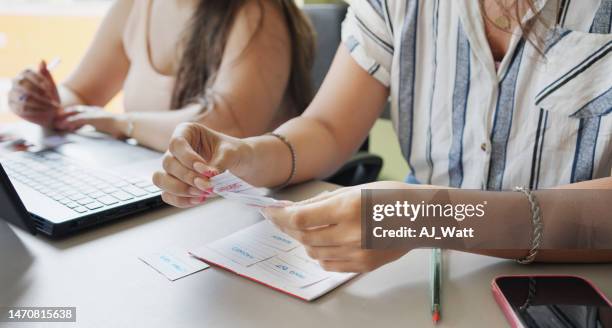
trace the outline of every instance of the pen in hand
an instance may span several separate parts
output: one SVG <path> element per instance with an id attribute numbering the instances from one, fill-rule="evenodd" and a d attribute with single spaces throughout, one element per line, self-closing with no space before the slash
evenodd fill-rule
<path id="1" fill-rule="evenodd" d="M 38 66 L 38 73 L 42 75 L 42 76 L 50 81 L 51 87 L 55 88 L 55 84 L 51 75 L 51 71 L 52 71 L 61 63 L 61 59 L 59 57 L 55 57 L 48 65 L 43 59 Z M 19 101 L 25 101 L 29 96 L 25 93 L 19 97 Z M 59 107 L 60 105 L 58 101 L 54 99 L 51 104 L 56 107 Z"/>
<path id="2" fill-rule="evenodd" d="M 58 57 L 53 58 L 48 64 L 44 61 L 41 62 L 40 69 L 40 73 L 44 75 L 50 81 L 51 85 L 51 86 L 55 92 L 55 96 L 57 96 L 57 87 L 51 73 L 55 68 L 61 64 L 61 59 Z M 58 99 L 54 99 L 54 102 L 57 108 L 61 108 L 61 104 L 59 98 Z"/>
<path id="3" fill-rule="evenodd" d="M 46 66 L 47 70 L 50 72 L 54 70 L 61 62 L 61 58 L 57 57 L 50 62 Z"/>

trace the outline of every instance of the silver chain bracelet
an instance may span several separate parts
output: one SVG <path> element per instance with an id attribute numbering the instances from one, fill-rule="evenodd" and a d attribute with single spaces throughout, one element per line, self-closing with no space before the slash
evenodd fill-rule
<path id="1" fill-rule="evenodd" d="M 544 228 L 542 219 L 541 210 L 538 202 L 535 196 L 531 190 L 525 187 L 515 187 L 513 191 L 521 192 L 526 195 L 529 201 L 530 205 L 530 209 L 532 217 L 533 231 L 531 246 L 528 255 L 522 258 L 516 259 L 517 262 L 521 264 L 530 264 L 535 260 L 543 239 L 543 228 Z"/>
<path id="2" fill-rule="evenodd" d="M 528 294 L 526 299 L 522 306 L 519 307 L 519 310 L 523 312 L 527 310 L 532 304 L 534 299 L 535 299 L 537 290 L 536 289 L 536 279 L 533 277 L 529 277 L 528 280 Z"/>

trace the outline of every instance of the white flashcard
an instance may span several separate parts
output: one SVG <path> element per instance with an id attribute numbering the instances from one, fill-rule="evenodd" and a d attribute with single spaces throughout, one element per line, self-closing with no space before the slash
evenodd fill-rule
<path id="1" fill-rule="evenodd" d="M 262 195 L 257 192 L 257 188 L 256 188 L 245 181 L 236 176 L 228 170 L 211 178 L 210 180 L 213 185 L 213 191 L 217 193 L 225 193 L 229 192 L 236 193 L 245 193 L 255 195 Z"/>
<path id="2" fill-rule="evenodd" d="M 210 180 L 213 186 L 213 192 L 225 198 L 236 201 L 246 205 L 258 207 L 283 206 L 284 202 L 266 196 L 258 189 L 233 174 L 228 170 L 220 174 L 211 178 Z"/>
<path id="3" fill-rule="evenodd" d="M 208 244 L 208 247 L 213 250 L 235 262 L 244 266 L 250 266 L 256 263 L 277 255 L 278 251 L 273 248 L 240 236 L 239 234 L 229 236 Z"/>
<path id="4" fill-rule="evenodd" d="M 319 275 L 325 277 L 329 277 L 330 273 L 326 271 L 314 260 L 306 260 L 296 255 L 291 252 L 287 253 L 284 253 L 277 255 L 278 258 L 294 266 L 306 271 L 310 272 L 310 273 Z"/>
<path id="5" fill-rule="evenodd" d="M 239 232 L 237 235 L 245 236 L 244 238 L 253 239 L 266 245 L 287 252 L 299 246 L 299 243 L 288 235 L 282 232 L 269 221 L 265 220 L 258 224 L 254 225 Z"/>
<path id="6" fill-rule="evenodd" d="M 210 267 L 207 264 L 190 255 L 186 250 L 176 247 L 172 247 L 167 249 L 142 256 L 138 258 L 170 280 L 173 281 Z"/>
<path id="7" fill-rule="evenodd" d="M 318 262 L 310 257 L 307 253 L 304 247 L 294 248 L 291 252 L 287 253 L 292 256 L 294 256 L 312 265 L 318 266 Z"/>
<path id="8" fill-rule="evenodd" d="M 217 193 L 221 196 L 227 199 L 236 201 L 241 203 L 245 205 L 257 207 L 264 207 L 281 206 L 279 201 L 269 197 L 239 193 L 228 192 L 226 193 Z"/>
<path id="9" fill-rule="evenodd" d="M 279 277 L 291 285 L 300 288 L 308 286 L 327 278 L 327 276 L 318 272 L 307 271 L 290 263 L 284 261 L 278 257 L 274 257 L 260 263 L 259 265 L 267 271 Z"/>
<path id="10" fill-rule="evenodd" d="M 56 135 L 52 135 L 47 137 L 42 140 L 42 146 L 46 148 L 56 148 L 62 145 L 66 144 L 70 142 L 66 137 Z"/>

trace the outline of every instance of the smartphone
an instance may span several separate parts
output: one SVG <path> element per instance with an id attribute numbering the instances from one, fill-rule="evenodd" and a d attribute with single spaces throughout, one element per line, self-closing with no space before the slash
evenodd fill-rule
<path id="1" fill-rule="evenodd" d="M 612 302 L 608 299 L 589 281 L 578 276 L 542 275 L 497 276 L 492 283 L 492 289 L 494 297 L 506 316 L 512 327 L 539 328 L 563 328 L 567 327 L 578 328 L 612 328 Z"/>

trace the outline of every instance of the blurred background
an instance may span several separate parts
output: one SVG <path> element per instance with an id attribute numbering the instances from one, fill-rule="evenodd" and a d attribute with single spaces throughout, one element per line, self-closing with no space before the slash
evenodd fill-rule
<path id="1" fill-rule="evenodd" d="M 49 61 L 55 58 L 61 58 L 62 63 L 52 72 L 58 81 L 63 80 L 79 62 L 94 34 L 100 21 L 113 0 L 0 0 L 0 124 L 19 121 L 16 117 L 9 112 L 6 96 L 10 87 L 12 78 L 25 68 L 34 67 L 42 59 Z M 408 171 L 405 162 L 401 157 L 397 141 L 389 121 L 381 118 L 376 124 L 370 136 L 370 151 L 383 157 L 384 166 L 379 179 L 384 180 L 402 180 Z M 121 111 L 121 95 L 118 95 L 106 108 L 111 111 L 117 112 Z M 321 4 L 340 1 L 310 0 L 296 0 L 300 5 L 309 4 Z"/>

